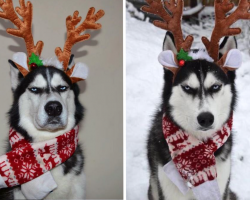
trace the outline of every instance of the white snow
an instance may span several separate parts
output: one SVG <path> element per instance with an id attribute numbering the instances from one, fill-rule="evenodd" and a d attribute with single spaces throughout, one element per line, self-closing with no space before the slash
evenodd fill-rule
<path id="1" fill-rule="evenodd" d="M 143 22 L 130 17 L 129 12 L 126 15 L 127 30 L 126 39 L 126 104 L 126 122 L 127 126 L 126 141 L 126 158 L 127 164 L 126 168 L 127 200 L 143 200 L 147 199 L 147 192 L 149 183 L 149 173 L 146 152 L 146 141 L 153 116 L 159 105 L 161 100 L 161 95 L 163 84 L 163 71 L 162 66 L 158 63 L 157 58 L 162 49 L 162 45 L 165 34 L 165 31 L 153 26 L 151 23 Z M 232 174 L 230 187 L 238 195 L 240 200 L 247 200 L 250 196 L 250 105 L 249 101 L 250 97 L 250 70 L 249 42 L 247 34 L 246 33 L 244 38 L 240 36 L 238 40 L 239 44 L 239 49 L 242 50 L 243 62 L 242 66 L 237 72 L 236 86 L 238 91 L 238 96 L 237 107 L 234 113 L 234 145 L 232 158 L 233 160 Z M 192 26 L 184 24 L 183 28 L 187 34 L 192 33 L 196 33 L 195 46 L 201 46 L 200 34 L 209 36 L 211 33 L 211 27 L 208 26 L 206 30 L 200 29 L 203 27 L 197 26 Z"/>
<path id="2" fill-rule="evenodd" d="M 184 10 L 183 11 L 183 16 L 190 15 L 192 15 L 196 13 L 202 9 L 203 7 L 202 3 L 199 3 L 198 5 L 193 8 L 188 9 Z"/>
<path id="3" fill-rule="evenodd" d="M 145 19 L 144 18 L 144 13 L 140 12 L 134 7 L 132 3 L 126 1 L 126 7 L 127 11 L 128 11 L 136 17 L 141 20 Z"/>

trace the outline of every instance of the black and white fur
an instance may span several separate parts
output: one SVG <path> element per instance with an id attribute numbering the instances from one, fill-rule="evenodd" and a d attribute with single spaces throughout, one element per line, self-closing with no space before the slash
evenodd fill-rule
<path id="1" fill-rule="evenodd" d="M 148 195 L 149 200 L 194 200 L 195 198 L 190 190 L 185 197 L 172 182 L 167 177 L 163 170 L 163 166 L 168 163 L 171 159 L 170 153 L 162 131 L 162 117 L 164 112 L 178 126 L 189 133 L 194 135 L 200 139 L 205 139 L 221 127 L 228 119 L 235 106 L 236 94 L 234 83 L 235 77 L 235 72 L 230 71 L 226 74 L 215 64 L 206 60 L 198 59 L 186 63 L 180 70 L 175 78 L 174 82 L 172 82 L 173 75 L 171 71 L 164 69 L 164 87 L 162 97 L 162 102 L 154 118 L 151 129 L 149 134 L 147 146 L 150 171 L 150 177 Z M 231 135 L 223 146 L 215 152 L 217 172 L 217 178 L 221 194 L 223 200 L 236 199 L 236 195 L 231 192 L 228 186 L 230 181 L 231 159 L 231 151 L 233 143 L 232 141 L 233 133 Z M 225 38 L 220 47 L 220 56 L 232 48 L 236 48 L 235 38 Z M 176 53 L 173 36 L 169 33 L 167 33 L 164 41 L 163 50 L 171 50 Z M 193 50 L 193 54 L 198 53 L 204 50 Z M 204 122 L 198 118 L 203 118 Z"/>
<path id="2" fill-rule="evenodd" d="M 70 130 L 81 121 L 83 117 L 84 109 L 78 99 L 79 92 L 79 88 L 77 84 L 72 84 L 70 79 L 59 67 L 54 65 L 60 64 L 59 62 L 43 61 L 48 65 L 40 67 L 32 71 L 24 78 L 14 64 L 10 59 L 11 69 L 11 82 L 14 100 L 11 108 L 9 112 L 9 122 L 10 126 L 23 135 L 25 139 L 31 142 L 38 142 L 54 138 Z M 84 160 L 83 152 L 79 143 L 72 157 L 70 157 L 67 161 L 51 170 L 52 175 L 58 187 L 44 199 L 83 199 L 85 191 L 85 176 L 83 172 Z M 20 189 L 20 185 L 15 187 L 3 189 L 0 190 L 0 199 L 25 199 Z M 57 113 L 51 113 L 51 108 L 53 112 L 53 108 L 58 108 Z M 10 145 L 7 150 L 7 151 L 11 150 Z M 69 66 L 71 67 L 72 57 Z"/>

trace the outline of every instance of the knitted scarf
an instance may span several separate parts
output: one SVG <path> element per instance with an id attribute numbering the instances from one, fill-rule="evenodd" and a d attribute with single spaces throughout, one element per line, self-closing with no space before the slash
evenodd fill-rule
<path id="1" fill-rule="evenodd" d="M 218 149 L 225 143 L 229 136 L 232 128 L 232 115 L 229 119 L 223 126 L 222 128 L 212 135 L 213 136 L 205 141 L 201 141 L 192 135 L 185 132 L 178 127 L 164 115 L 163 118 L 163 129 L 164 137 L 168 145 L 171 155 L 173 161 L 177 169 L 181 176 L 186 182 L 191 183 L 195 187 L 205 182 L 210 180 L 214 180 L 217 176 L 216 167 L 216 162 L 214 152 Z"/>
<path id="2" fill-rule="evenodd" d="M 34 143 L 29 143 L 22 135 L 11 128 L 9 134 L 9 139 L 12 149 L 12 150 L 4 155 L 0 156 L 0 188 L 8 187 L 12 187 L 18 185 L 28 182 L 40 176 L 46 172 L 50 170 L 64 162 L 73 155 L 76 149 L 78 141 L 78 135 L 79 127 L 77 126 L 70 131 L 50 140 Z"/>

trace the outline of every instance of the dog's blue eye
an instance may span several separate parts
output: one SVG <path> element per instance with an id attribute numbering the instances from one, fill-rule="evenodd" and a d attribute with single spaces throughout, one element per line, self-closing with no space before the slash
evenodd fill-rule
<path id="1" fill-rule="evenodd" d="M 221 85 L 216 85 L 218 84 L 214 85 L 213 84 L 212 88 L 215 92 L 216 91 L 220 89 L 221 87 Z"/>
<path id="2" fill-rule="evenodd" d="M 67 90 L 69 88 L 66 86 L 60 86 L 56 89 L 60 92 L 63 92 Z"/>
<path id="3" fill-rule="evenodd" d="M 188 86 L 184 86 L 185 91 L 186 90 L 190 90 L 190 87 Z"/>
<path id="4" fill-rule="evenodd" d="M 33 93 L 37 94 L 42 92 L 42 89 L 34 87 L 28 89 Z"/>
<path id="5" fill-rule="evenodd" d="M 184 91 L 188 91 L 188 92 L 192 90 L 192 88 L 190 86 L 186 85 L 181 85 L 181 86 Z"/>
<path id="6" fill-rule="evenodd" d="M 187 85 L 181 85 L 181 87 L 184 92 L 188 94 L 195 95 L 197 93 L 198 89 L 197 88 L 193 88 Z"/>

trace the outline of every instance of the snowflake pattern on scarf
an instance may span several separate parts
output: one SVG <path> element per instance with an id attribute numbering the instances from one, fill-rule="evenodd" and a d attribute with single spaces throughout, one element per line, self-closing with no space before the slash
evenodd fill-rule
<path id="1" fill-rule="evenodd" d="M 6 187 L 11 187 L 25 183 L 34 179 L 64 162 L 73 155 L 77 146 L 78 142 L 78 135 L 79 127 L 77 126 L 70 131 L 53 139 L 46 141 L 35 143 L 29 143 L 21 134 L 17 132 L 13 129 L 10 129 L 9 138 L 12 150 L 4 155 L 0 156 L 0 174 L 6 185 Z"/>
<path id="2" fill-rule="evenodd" d="M 207 141 L 201 141 L 192 135 L 187 133 L 179 128 L 175 125 L 164 115 L 162 124 L 164 137 L 169 147 L 172 159 L 175 164 L 177 169 L 182 177 L 187 181 L 191 183 L 193 186 L 197 186 L 209 180 L 213 180 L 217 177 L 216 168 L 216 162 L 214 152 L 224 144 L 230 135 L 232 127 L 232 115 L 226 124 L 218 131 L 212 135 L 212 137 L 207 139 Z"/>

